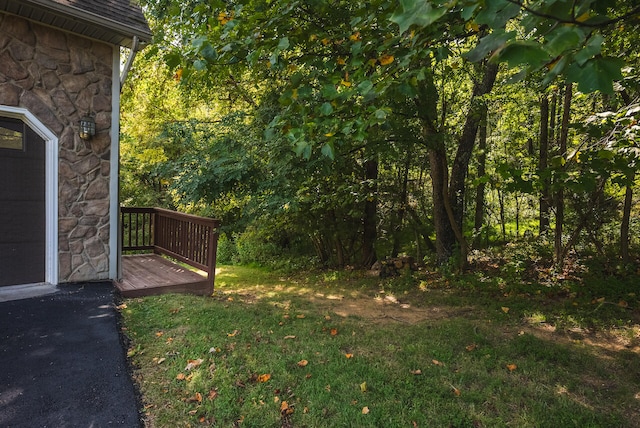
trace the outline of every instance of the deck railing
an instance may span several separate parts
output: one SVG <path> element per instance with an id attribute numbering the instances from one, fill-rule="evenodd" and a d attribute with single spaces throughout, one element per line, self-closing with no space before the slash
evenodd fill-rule
<path id="1" fill-rule="evenodd" d="M 213 293 L 217 245 L 220 224 L 219 220 L 196 216 L 159 208 L 121 207 L 122 246 L 123 252 L 140 251 L 150 251 L 168 256 L 201 270 L 207 273 L 207 285 Z"/>

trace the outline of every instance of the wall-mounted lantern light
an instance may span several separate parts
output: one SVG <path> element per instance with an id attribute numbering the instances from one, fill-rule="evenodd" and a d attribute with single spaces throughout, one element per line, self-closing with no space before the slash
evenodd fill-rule
<path id="1" fill-rule="evenodd" d="M 88 115 L 81 118 L 80 123 L 79 135 L 81 139 L 85 140 L 89 140 L 95 135 L 96 131 L 96 126 L 94 118 Z"/>

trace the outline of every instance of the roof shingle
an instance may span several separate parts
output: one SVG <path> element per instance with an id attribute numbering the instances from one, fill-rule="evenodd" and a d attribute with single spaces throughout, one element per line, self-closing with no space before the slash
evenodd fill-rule
<path id="1" fill-rule="evenodd" d="M 0 9 L 24 17 L 73 32 L 122 46 L 130 46 L 135 35 L 142 43 L 151 41 L 152 35 L 147 22 L 140 7 L 131 0 L 0 0 Z"/>

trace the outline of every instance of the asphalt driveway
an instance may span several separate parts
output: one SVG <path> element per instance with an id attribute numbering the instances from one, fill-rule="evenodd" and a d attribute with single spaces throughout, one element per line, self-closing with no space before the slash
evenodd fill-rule
<path id="1" fill-rule="evenodd" d="M 62 285 L 54 294 L 0 303 L 0 427 L 44 427 L 60 428 L 73 427 L 141 427 L 136 393 L 128 372 L 125 355 L 118 330 L 117 315 L 114 305 L 114 287 L 109 283 L 96 284 Z"/>

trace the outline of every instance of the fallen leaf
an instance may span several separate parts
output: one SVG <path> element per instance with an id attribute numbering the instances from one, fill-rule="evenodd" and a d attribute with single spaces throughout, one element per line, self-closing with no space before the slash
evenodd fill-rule
<path id="1" fill-rule="evenodd" d="M 370 410 L 369 410 L 368 406 L 366 406 L 362 408 L 362 414 L 367 415 L 365 414 L 369 414 Z"/>
<path id="2" fill-rule="evenodd" d="M 218 347 L 212 347 L 209 349 L 209 353 L 216 353 L 221 352 L 221 349 Z"/>
<path id="3" fill-rule="evenodd" d="M 367 391 L 367 385 L 366 381 L 360 384 L 361 393 L 362 391 L 363 393 Z"/>
<path id="4" fill-rule="evenodd" d="M 196 402 L 201 403 L 203 398 L 202 397 L 201 393 L 197 392 L 193 395 L 194 396 L 188 398 L 187 401 L 188 402 Z"/>
<path id="5" fill-rule="evenodd" d="M 415 369 L 417 370 L 411 370 L 410 373 L 414 375 L 422 375 L 422 371 L 419 369 Z"/>
<path id="6" fill-rule="evenodd" d="M 300 367 L 306 367 L 308 365 L 308 361 L 303 359 L 303 360 L 300 361 L 296 364 Z"/>
<path id="7" fill-rule="evenodd" d="M 325 315 L 324 319 L 327 320 L 331 320 L 331 316 L 327 315 Z"/>
<path id="8" fill-rule="evenodd" d="M 280 411 L 282 415 L 289 415 L 293 413 L 294 411 L 293 407 L 290 407 L 287 402 L 288 401 L 282 401 L 281 405 L 280 406 Z"/>
<path id="9" fill-rule="evenodd" d="M 165 360 L 166 362 L 166 358 L 160 358 L 157 360 L 157 364 L 162 364 Z"/>
<path id="10" fill-rule="evenodd" d="M 346 353 L 345 356 L 347 359 L 351 359 L 353 356 L 354 355 L 350 353 Z"/>
<path id="11" fill-rule="evenodd" d="M 507 366 L 506 366 L 509 371 L 511 371 L 511 372 L 516 370 L 517 369 L 517 365 L 515 364 L 507 364 Z"/>
<path id="12" fill-rule="evenodd" d="M 303 314 L 300 314 L 296 315 L 296 318 L 300 319 L 304 319 L 305 317 L 305 315 Z"/>
<path id="13" fill-rule="evenodd" d="M 313 376 L 309 373 L 307 373 L 305 377 L 307 378 L 305 379 L 309 379 Z"/>
<path id="14" fill-rule="evenodd" d="M 229 337 L 233 337 L 237 335 L 239 331 L 237 329 L 235 330 L 231 333 L 227 333 L 228 338 Z"/>
<path id="15" fill-rule="evenodd" d="M 284 337 L 285 340 L 294 339 L 297 337 L 294 335 L 288 335 Z"/>
<path id="16" fill-rule="evenodd" d="M 117 306 L 117 309 L 122 310 L 122 309 L 126 309 L 127 308 L 127 304 L 125 303 L 122 304 Z"/>
<path id="17" fill-rule="evenodd" d="M 218 393 L 217 389 L 213 389 L 209 391 L 208 398 L 209 400 L 213 400 L 217 398 L 218 397 Z"/>
<path id="18" fill-rule="evenodd" d="M 504 313 L 508 313 L 510 309 L 509 307 L 501 307 L 501 308 Z"/>
<path id="19" fill-rule="evenodd" d="M 628 303 L 624 300 L 620 300 L 618 304 L 618 306 L 623 307 L 621 308 L 626 308 L 628 307 Z"/>
<path id="20" fill-rule="evenodd" d="M 332 328 L 330 331 L 330 333 L 332 336 L 336 336 L 338 334 L 338 330 L 336 328 Z"/>
<path id="21" fill-rule="evenodd" d="M 187 371 L 191 370 L 194 368 L 198 367 L 203 361 L 203 359 L 198 359 L 194 360 L 188 360 L 188 363 L 184 370 Z"/>
<path id="22" fill-rule="evenodd" d="M 478 348 L 478 345 L 474 343 L 475 344 L 471 344 L 467 346 L 466 347 L 465 349 L 469 352 L 470 352 Z"/>
<path id="23" fill-rule="evenodd" d="M 176 377 L 177 380 L 184 380 L 186 377 L 184 373 L 179 373 Z"/>
<path id="24" fill-rule="evenodd" d="M 461 392 L 458 388 L 454 387 L 453 388 L 453 392 L 455 396 L 460 396 L 461 394 Z"/>
<path id="25" fill-rule="evenodd" d="M 262 374 L 257 377 L 257 381 L 261 383 L 264 383 L 270 380 L 271 376 L 271 374 Z"/>
<path id="26" fill-rule="evenodd" d="M 168 338 L 167 338 L 166 342 L 167 344 L 171 344 L 174 340 L 174 338 L 170 337 Z"/>
<path id="27" fill-rule="evenodd" d="M 441 362 L 435 359 L 432 359 L 432 363 L 435 365 L 440 366 L 444 366 L 444 363 Z"/>
<path id="28" fill-rule="evenodd" d="M 159 331 L 155 333 L 156 337 L 160 337 L 164 335 L 164 332 L 163 331 Z"/>

